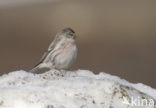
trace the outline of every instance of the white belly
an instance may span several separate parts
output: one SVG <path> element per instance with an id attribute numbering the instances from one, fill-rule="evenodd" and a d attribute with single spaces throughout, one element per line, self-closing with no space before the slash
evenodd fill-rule
<path id="1" fill-rule="evenodd" d="M 66 69 L 72 66 L 73 62 L 76 60 L 77 54 L 77 49 L 75 43 L 74 41 L 74 43 L 67 45 L 67 47 L 62 50 L 59 55 L 55 58 L 55 62 L 54 67 L 57 69 Z"/>

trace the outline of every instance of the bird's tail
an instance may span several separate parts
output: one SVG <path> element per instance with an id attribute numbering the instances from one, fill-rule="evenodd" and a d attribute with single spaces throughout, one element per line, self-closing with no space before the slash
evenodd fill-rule
<path id="1" fill-rule="evenodd" d="M 35 67 L 28 72 L 36 73 L 40 68 L 41 67 L 37 66 Z"/>
<path id="2" fill-rule="evenodd" d="M 42 73 L 50 70 L 50 68 L 45 66 L 46 65 L 40 64 L 38 65 L 36 65 L 33 69 L 29 70 L 29 72 L 34 73 Z"/>

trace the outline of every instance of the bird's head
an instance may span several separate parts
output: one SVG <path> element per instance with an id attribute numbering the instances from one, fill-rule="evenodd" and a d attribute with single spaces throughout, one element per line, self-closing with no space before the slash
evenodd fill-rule
<path id="1" fill-rule="evenodd" d="M 76 35 L 74 31 L 75 30 L 73 30 L 70 28 L 65 28 L 63 29 L 57 33 L 58 36 L 67 38 L 72 39 L 76 39 L 77 36 Z"/>

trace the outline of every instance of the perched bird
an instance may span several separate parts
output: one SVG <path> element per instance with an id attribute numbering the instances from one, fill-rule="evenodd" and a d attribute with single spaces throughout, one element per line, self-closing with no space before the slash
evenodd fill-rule
<path id="1" fill-rule="evenodd" d="M 32 72 L 36 72 L 41 69 L 43 68 L 52 69 L 67 69 L 72 66 L 72 65 L 76 59 L 77 55 L 77 49 L 75 41 L 76 37 L 77 37 L 74 31 L 70 28 L 67 28 L 63 29 L 57 33 L 55 39 L 53 41 L 50 45 L 47 51 L 48 52 L 45 52 L 39 63 L 31 70 L 29 71 Z"/>

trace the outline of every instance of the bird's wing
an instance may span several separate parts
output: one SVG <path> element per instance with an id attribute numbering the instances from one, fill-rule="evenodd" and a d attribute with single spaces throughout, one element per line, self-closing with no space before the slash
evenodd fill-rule
<path id="1" fill-rule="evenodd" d="M 47 51 L 45 52 L 37 65 L 35 65 L 35 67 L 39 65 L 44 62 L 44 61 L 47 57 L 51 51 L 53 51 L 55 47 L 58 42 L 59 40 L 60 42 L 60 39 L 58 35 L 56 35 L 54 40 L 53 41 L 49 46 Z"/>
<path id="2" fill-rule="evenodd" d="M 53 50 L 58 42 L 59 40 L 60 42 L 60 38 L 56 35 L 56 36 L 52 43 L 49 45 L 48 50 L 49 52 L 49 50 Z"/>
<path id="3" fill-rule="evenodd" d="M 38 64 L 37 64 L 33 67 L 36 67 L 42 63 L 43 63 L 43 62 L 50 52 L 50 50 L 48 51 L 46 51 L 43 55 Z"/>
<path id="4" fill-rule="evenodd" d="M 40 60 L 38 64 L 35 65 L 35 67 L 41 64 L 42 62 L 43 64 L 43 62 L 51 51 L 55 48 L 56 44 L 59 40 L 60 39 L 56 37 L 58 36 L 56 36 L 53 42 L 49 45 L 48 49 L 43 55 Z"/>

